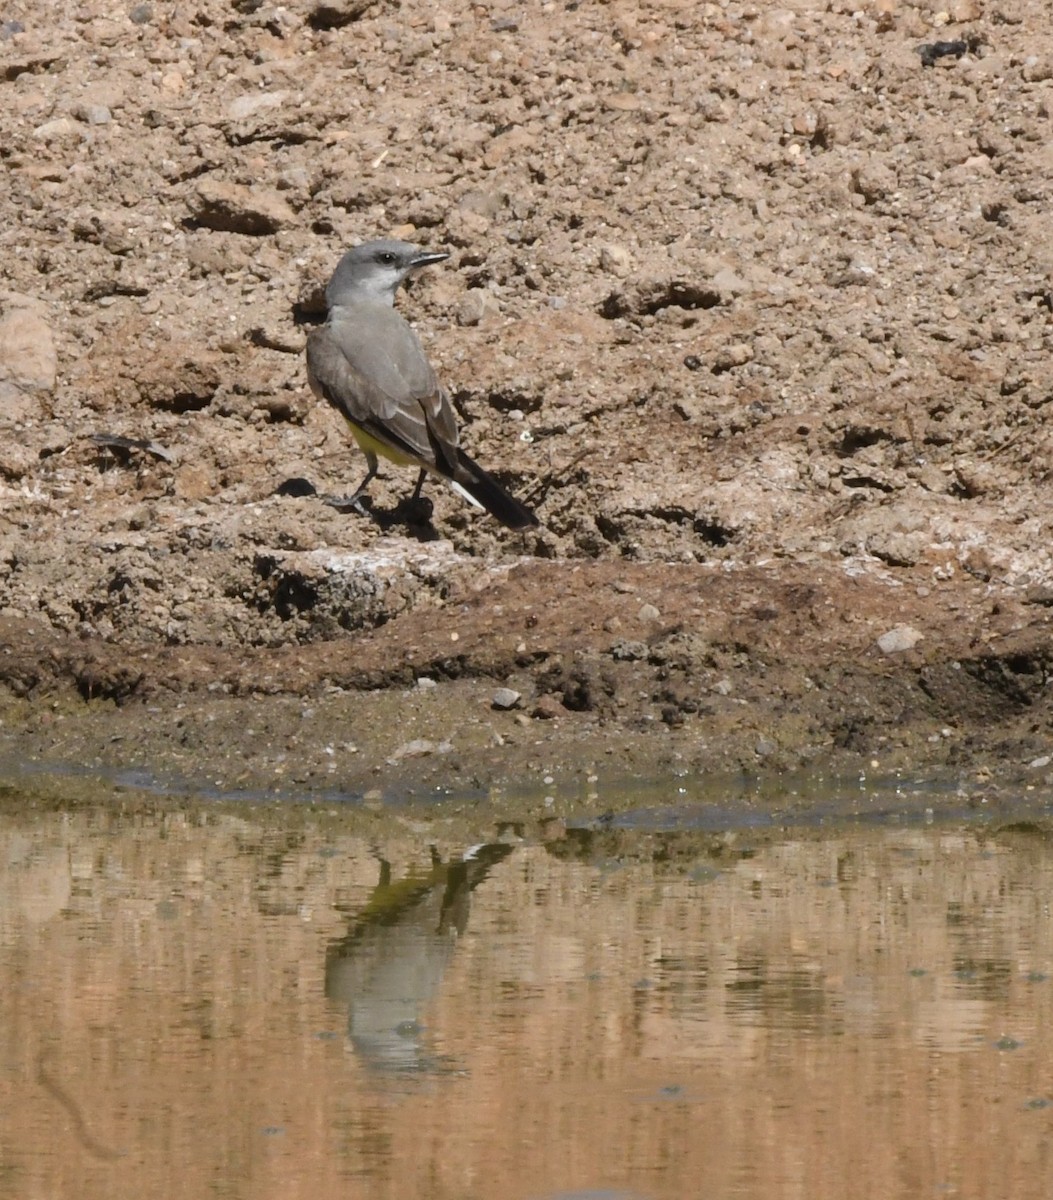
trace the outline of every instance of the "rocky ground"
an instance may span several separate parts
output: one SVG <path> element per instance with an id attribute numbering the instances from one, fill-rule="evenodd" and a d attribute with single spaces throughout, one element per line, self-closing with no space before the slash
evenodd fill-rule
<path id="1" fill-rule="evenodd" d="M 170 771 L 195 784 L 265 787 L 487 786 L 497 780 L 625 772 L 777 771 L 851 763 L 1050 784 L 1053 749 L 1053 425 L 1053 29 L 1039 0 L 757 4 L 671 0 L 551 3 L 211 0 L 190 3 L 9 0 L 0 5 L 0 629 L 5 747 L 14 760 Z M 389 468 L 372 489 L 377 521 L 327 508 L 318 495 L 350 491 L 365 467 L 342 428 L 306 387 L 302 344 L 323 310 L 323 285 L 347 245 L 392 233 L 452 253 L 400 298 L 455 399 L 466 448 L 539 512 L 540 529 L 514 536 L 433 485 L 434 521 L 423 529 L 388 520 L 413 477 Z"/>

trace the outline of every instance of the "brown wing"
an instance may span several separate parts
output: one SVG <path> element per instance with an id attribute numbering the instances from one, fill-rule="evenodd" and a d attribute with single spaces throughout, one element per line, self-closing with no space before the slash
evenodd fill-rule
<path id="1" fill-rule="evenodd" d="M 308 376 L 312 389 L 351 421 L 382 442 L 446 476 L 456 470 L 458 439 L 454 410 L 448 396 L 439 383 L 414 332 L 392 307 L 371 305 L 341 308 L 339 318 L 310 333 L 307 344 Z"/>

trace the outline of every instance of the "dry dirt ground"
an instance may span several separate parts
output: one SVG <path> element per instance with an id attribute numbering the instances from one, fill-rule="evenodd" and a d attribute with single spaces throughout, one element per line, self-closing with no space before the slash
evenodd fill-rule
<path id="1" fill-rule="evenodd" d="M 0 679 L 7 693 L 1 746 L 13 760 L 157 769 L 223 785 L 321 787 L 480 786 L 537 773 L 771 771 L 856 764 L 1050 784 L 1053 771 L 1053 353 L 1053 27 L 1044 1 L 705 3 L 695 0 L 517 3 L 219 0 L 4 0 L 0 11 Z M 306 386 L 302 347 L 339 254 L 354 242 L 393 234 L 452 252 L 399 299 L 454 396 L 466 448 L 539 511 L 540 529 L 514 536 L 433 485 L 434 522 L 425 529 L 333 511 L 318 493 L 347 493 L 363 474 L 362 458 Z M 371 492 L 378 515 L 390 517 L 413 477 L 389 469 Z"/>

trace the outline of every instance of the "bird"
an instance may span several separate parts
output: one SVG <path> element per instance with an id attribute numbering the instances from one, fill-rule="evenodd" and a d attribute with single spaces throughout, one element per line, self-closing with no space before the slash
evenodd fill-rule
<path id="1" fill-rule="evenodd" d="M 465 498 L 512 530 L 525 530 L 540 524 L 535 513 L 498 484 L 460 445 L 456 416 L 449 394 L 440 383 L 413 328 L 395 309 L 396 292 L 419 270 L 449 259 L 446 252 L 425 250 L 401 240 L 382 239 L 355 246 L 343 254 L 326 288 L 327 320 L 307 338 L 306 357 L 309 384 L 315 395 L 329 403 L 344 417 L 366 458 L 368 473 L 352 496 L 339 503 L 363 511 L 362 496 L 378 472 L 378 456 L 402 466 L 416 465 L 420 472 L 409 504 L 416 504 L 428 474 L 443 478 Z"/>

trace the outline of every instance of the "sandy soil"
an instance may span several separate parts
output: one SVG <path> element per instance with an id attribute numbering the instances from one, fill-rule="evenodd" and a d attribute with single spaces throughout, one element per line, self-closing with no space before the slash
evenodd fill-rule
<path id="1" fill-rule="evenodd" d="M 713 4 L 672 0 L 480 5 L 352 0 L 65 3 L 10 0 L 0 14 L 0 640 L 0 681 L 8 692 L 0 749 L 24 761 L 157 767 L 199 782 L 363 789 L 422 782 L 470 787 L 555 771 L 771 771 L 854 763 L 1052 782 L 1053 378 L 1053 30 L 1041 2 Z M 433 486 L 434 522 L 423 530 L 333 511 L 317 494 L 348 492 L 363 474 L 363 459 L 305 385 L 303 339 L 322 314 L 322 287 L 347 245 L 391 233 L 452 253 L 400 299 L 454 396 L 467 449 L 539 511 L 541 529 L 514 536 Z M 372 492 L 377 513 L 390 514 L 413 480 L 389 468 Z"/>

